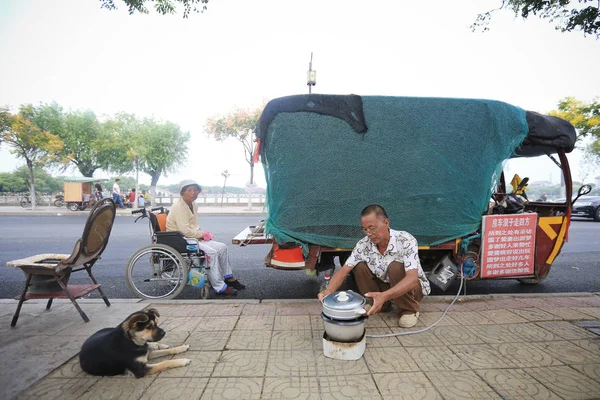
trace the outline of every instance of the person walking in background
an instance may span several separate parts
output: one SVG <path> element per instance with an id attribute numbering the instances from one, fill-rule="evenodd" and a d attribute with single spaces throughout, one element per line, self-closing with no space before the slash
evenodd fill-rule
<path id="1" fill-rule="evenodd" d="M 95 192 L 94 194 L 96 198 L 96 200 L 101 200 L 103 197 L 102 181 L 98 181 L 95 185 Z"/>
<path id="2" fill-rule="evenodd" d="M 130 207 L 134 208 L 136 193 L 136 189 L 134 188 L 132 188 L 131 191 L 128 196 L 129 203 Z"/>
<path id="3" fill-rule="evenodd" d="M 112 193 L 113 200 L 120 208 L 124 208 L 124 205 L 121 196 L 121 191 L 119 185 L 120 180 L 118 177 L 113 184 Z"/>
<path id="4" fill-rule="evenodd" d="M 143 190 L 141 196 L 144 197 L 146 206 L 150 206 L 151 204 L 151 198 L 150 194 Z"/>

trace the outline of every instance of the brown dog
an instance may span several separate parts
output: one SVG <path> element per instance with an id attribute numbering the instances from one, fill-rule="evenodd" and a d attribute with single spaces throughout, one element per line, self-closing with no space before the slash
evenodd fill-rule
<path id="1" fill-rule="evenodd" d="M 167 345 L 156 343 L 165 336 L 165 331 L 158 326 L 157 321 L 159 314 L 155 308 L 144 311 L 140 311 L 132 314 L 115 328 L 105 328 L 95 333 L 84 342 L 80 354 L 80 363 L 82 370 L 92 375 L 109 376 L 124 374 L 126 370 L 131 371 L 138 379 L 148 374 L 153 374 L 169 368 L 183 367 L 190 363 L 191 359 L 182 359 L 168 360 L 153 364 L 148 364 L 148 360 L 159 357 L 183 353 L 189 349 L 189 344 L 171 348 Z"/>

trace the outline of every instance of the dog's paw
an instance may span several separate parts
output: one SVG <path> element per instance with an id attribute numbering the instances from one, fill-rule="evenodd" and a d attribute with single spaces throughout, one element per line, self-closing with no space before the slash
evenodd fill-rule
<path id="1" fill-rule="evenodd" d="M 190 364 L 192 360 L 190 359 L 180 359 L 176 360 L 173 360 L 177 362 L 177 367 L 182 367 L 186 366 Z"/>
<path id="2" fill-rule="evenodd" d="M 187 344 L 185 345 L 180 346 L 181 350 L 182 348 L 181 352 L 185 352 L 188 351 L 188 350 L 190 346 L 190 345 Z"/>

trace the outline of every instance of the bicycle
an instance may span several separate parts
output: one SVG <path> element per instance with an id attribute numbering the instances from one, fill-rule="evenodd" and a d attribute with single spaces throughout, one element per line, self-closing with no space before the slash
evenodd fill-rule
<path id="1" fill-rule="evenodd" d="M 156 207 L 149 210 L 145 208 L 138 209 L 131 211 L 132 215 L 142 214 L 135 219 L 134 223 L 141 219 L 148 218 L 152 243 L 137 250 L 130 258 L 127 264 L 125 276 L 126 282 L 131 291 L 139 297 L 151 300 L 162 299 L 172 299 L 181 294 L 187 284 L 201 288 L 201 299 L 208 299 L 210 292 L 210 285 L 207 272 L 209 268 L 205 258 L 205 254 L 200 250 L 196 239 L 185 238 L 181 232 L 174 231 L 166 232 L 164 225 L 168 211 L 163 207 Z"/>
<path id="2" fill-rule="evenodd" d="M 26 208 L 31 207 L 32 205 L 32 203 L 29 197 L 30 195 L 28 192 L 27 194 L 23 196 L 20 200 L 20 203 L 21 207 Z M 41 205 L 41 198 L 36 193 L 36 198 L 35 196 L 36 201 L 36 205 Z"/>

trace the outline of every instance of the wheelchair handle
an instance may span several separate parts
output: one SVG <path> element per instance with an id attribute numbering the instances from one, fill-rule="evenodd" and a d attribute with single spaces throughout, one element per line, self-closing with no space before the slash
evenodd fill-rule
<path id="1" fill-rule="evenodd" d="M 132 216 L 133 215 L 137 214 L 141 214 L 146 215 L 146 209 L 144 208 L 140 209 L 138 209 L 131 211 Z"/>
<path id="2" fill-rule="evenodd" d="M 164 207 L 163 206 L 159 207 L 151 208 L 151 211 L 160 211 L 162 213 L 166 212 L 165 211 Z"/>

